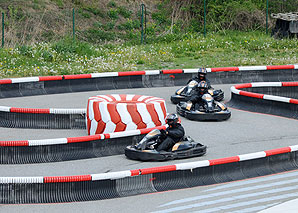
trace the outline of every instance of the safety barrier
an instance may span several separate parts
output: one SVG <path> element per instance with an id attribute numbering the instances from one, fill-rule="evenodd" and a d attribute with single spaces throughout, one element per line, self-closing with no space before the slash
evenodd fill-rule
<path id="1" fill-rule="evenodd" d="M 99 134 L 95 135 L 78 137 L 60 138 L 51 139 L 33 140 L 11 141 L 0 141 L 0 164 L 15 164 L 38 163 L 52 162 L 72 160 L 91 158 L 107 156 L 120 154 L 124 154 L 124 150 L 126 146 L 134 144 L 138 142 L 149 132 L 153 129 L 165 129 L 165 126 L 158 126 L 158 127 L 120 132 L 105 134 Z"/>
<path id="2" fill-rule="evenodd" d="M 298 168 L 298 157 L 297 155 L 298 145 L 282 148 L 218 159 L 200 161 L 157 167 L 106 173 L 86 175 L 68 176 L 40 177 L 0 177 L 0 203 L 5 204 L 36 203 L 45 203 L 66 202 L 96 200 L 128 196 L 190 187 L 220 183 L 248 178 L 296 169 Z"/>
<path id="3" fill-rule="evenodd" d="M 232 96 L 230 102 L 227 104 L 232 107 L 249 111 L 264 113 L 287 117 L 291 118 L 298 119 L 298 99 L 294 99 L 298 97 L 298 82 L 264 82 L 262 83 L 250 83 L 237 85 L 231 87 Z M 282 96 L 276 96 L 280 94 Z M 281 97 L 286 96 L 288 97 Z"/>

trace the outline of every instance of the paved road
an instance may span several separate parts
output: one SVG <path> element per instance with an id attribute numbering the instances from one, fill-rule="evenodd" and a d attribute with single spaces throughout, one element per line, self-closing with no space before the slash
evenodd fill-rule
<path id="1" fill-rule="evenodd" d="M 140 162 L 129 160 L 122 155 L 83 160 L 53 163 L 22 165 L 0 165 L 0 176 L 36 176 L 69 175 L 89 174 L 100 173 L 110 171 L 117 171 L 167 165 L 192 161 L 219 158 L 293 145 L 298 144 L 298 121 L 291 119 L 231 109 L 232 111 L 232 116 L 228 121 L 220 122 L 195 122 L 182 119 L 182 123 L 185 128 L 188 135 L 208 146 L 207 155 L 202 157 L 175 161 L 161 162 Z M 168 192 L 102 201 L 79 203 L 40 205 L 0 206 L 0 212 L 4 211 L 49 212 L 60 210 L 60 212 L 83 212 L 88 209 L 88 212 L 94 212 L 100 208 L 100 212 L 114 212 L 118 211 L 127 212 L 135 211 L 140 212 L 146 212 L 157 211 L 172 208 L 170 207 L 160 207 L 164 203 L 169 202 L 189 197 L 205 194 L 205 190 L 213 188 L 215 186 L 206 186 Z M 170 103 L 169 97 L 178 87 L 164 88 L 136 89 L 108 91 L 98 91 L 78 93 L 3 99 L 0 100 L 0 105 L 5 106 L 43 108 L 85 108 L 88 97 L 95 95 L 102 94 L 121 93 L 151 95 L 167 99 L 167 107 L 169 112 L 175 112 L 175 106 Z M 38 130 L 18 129 L 0 128 L 0 140 L 44 139 L 48 138 L 69 137 L 86 135 L 86 130 Z M 222 88 L 227 96 L 225 100 L 229 100 L 229 89 L 231 85 L 215 85 L 215 88 Z M 199 211 L 200 207 L 189 210 L 192 211 Z M 210 204 L 211 207 L 218 207 L 214 204 Z M 252 203 L 248 206 L 255 207 Z"/>

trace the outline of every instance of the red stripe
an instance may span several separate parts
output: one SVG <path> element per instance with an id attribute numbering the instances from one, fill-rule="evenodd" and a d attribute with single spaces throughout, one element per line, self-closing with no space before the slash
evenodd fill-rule
<path id="1" fill-rule="evenodd" d="M 28 140 L 24 140 L 26 141 L 0 141 L 0 146 L 29 146 L 29 144 Z"/>
<path id="2" fill-rule="evenodd" d="M 66 182 L 76 182 L 87 181 L 91 181 L 92 179 L 91 175 L 80 175 L 76 176 L 58 176 L 48 177 L 44 177 L 44 183 L 49 183 Z"/>
<path id="3" fill-rule="evenodd" d="M 147 111 L 148 111 L 151 117 L 151 120 L 154 122 L 155 126 L 159 126 L 161 125 L 161 121 L 159 121 L 159 117 L 156 111 L 155 112 L 154 104 L 152 103 L 148 103 L 150 104 L 146 104 Z"/>
<path id="4" fill-rule="evenodd" d="M 298 82 L 282 82 L 282 86 L 288 87 L 289 86 L 298 86 Z"/>
<path id="5" fill-rule="evenodd" d="M 119 95 L 121 99 L 121 101 L 127 101 L 127 95 L 125 94 L 119 94 Z"/>
<path id="6" fill-rule="evenodd" d="M 26 108 L 16 108 L 12 107 L 11 109 L 10 107 L 10 112 L 23 113 L 27 113 L 42 114 L 48 114 L 50 113 L 50 109 L 42 109 Z"/>
<path id="7" fill-rule="evenodd" d="M 127 110 L 130 115 L 132 119 L 133 123 L 137 125 L 137 129 L 142 129 L 147 127 L 147 126 L 143 121 L 141 116 L 137 109 L 137 106 L 134 104 L 132 104 L 128 103 L 127 106 Z"/>
<path id="8" fill-rule="evenodd" d="M 183 73 L 183 70 L 181 69 L 175 69 L 171 70 L 162 70 L 161 72 L 164 74 L 174 74 Z"/>
<path id="9" fill-rule="evenodd" d="M 135 95 L 132 99 L 132 101 L 136 101 L 141 97 L 143 96 L 141 95 Z"/>
<path id="10" fill-rule="evenodd" d="M 279 154 L 291 152 L 291 148 L 289 147 L 285 147 L 277 149 L 276 149 L 264 151 L 266 154 L 266 156 L 269 156 Z"/>
<path id="11" fill-rule="evenodd" d="M 140 174 L 140 170 L 138 169 L 134 170 L 130 170 L 131 172 L 131 176 L 138 176 Z"/>
<path id="12" fill-rule="evenodd" d="M 147 128 L 139 129 L 142 135 L 143 134 L 147 134 L 148 133 L 154 129 L 158 128 L 157 127 L 153 127 L 151 128 Z"/>
<path id="13" fill-rule="evenodd" d="M 118 76 L 124 76 L 139 75 L 145 75 L 146 72 L 144 71 L 131 71 L 127 72 L 118 72 Z"/>
<path id="14" fill-rule="evenodd" d="M 141 173 L 141 175 L 143 175 L 157 173 L 172 171 L 176 171 L 176 165 L 168 165 L 170 166 L 165 166 L 150 168 L 140 169 Z"/>
<path id="15" fill-rule="evenodd" d="M 219 159 L 209 160 L 210 166 L 215 165 L 230 163 L 234 162 L 238 162 L 240 160 L 239 156 L 234 156 L 232 157 L 223 158 Z"/>
<path id="16" fill-rule="evenodd" d="M 295 68 L 294 65 L 275 65 L 271 66 L 266 66 L 267 70 L 272 70 L 287 69 L 294 69 Z"/>
<path id="17" fill-rule="evenodd" d="M 290 99 L 290 101 L 289 102 L 293 104 L 298 104 L 298 99 Z"/>
<path id="18" fill-rule="evenodd" d="M 39 81 L 47 81 L 58 80 L 62 80 L 63 76 L 40 76 L 39 79 Z"/>
<path id="19" fill-rule="evenodd" d="M 252 93 L 253 92 L 240 91 L 239 94 L 245 96 L 256 98 L 263 99 L 264 94 Z"/>
<path id="20" fill-rule="evenodd" d="M 111 138 L 110 137 L 110 134 L 104 134 L 104 138 L 107 139 Z"/>
<path id="21" fill-rule="evenodd" d="M 115 97 L 111 95 L 105 95 L 110 98 L 114 101 L 117 101 Z M 108 99 L 108 101 L 109 101 L 109 100 Z"/>
<path id="22" fill-rule="evenodd" d="M 90 141 L 99 140 L 101 139 L 101 135 L 93 135 L 89 136 L 75 137 L 73 137 L 67 138 L 67 143 L 71 143 L 84 142 Z"/>
<path id="23" fill-rule="evenodd" d="M 230 71 L 239 71 L 239 67 L 220 67 L 218 68 L 211 68 L 211 72 L 215 72 Z"/>
<path id="24" fill-rule="evenodd" d="M 252 84 L 250 83 L 245 83 L 247 84 L 243 84 L 235 85 L 236 90 L 237 89 L 246 88 L 248 88 L 252 87 Z"/>
<path id="25" fill-rule="evenodd" d="M 80 74 L 78 75 L 65 75 L 63 76 L 65 80 L 66 79 L 79 79 L 92 78 L 92 75 L 90 74 Z"/>
<path id="26" fill-rule="evenodd" d="M 0 84 L 11 84 L 12 82 L 12 80 L 10 79 L 6 79 L 4 80 L 0 80 Z"/>
<path id="27" fill-rule="evenodd" d="M 160 105 L 164 115 L 164 117 L 165 119 L 167 115 L 167 111 L 165 106 L 165 102 L 164 101 L 160 103 Z"/>

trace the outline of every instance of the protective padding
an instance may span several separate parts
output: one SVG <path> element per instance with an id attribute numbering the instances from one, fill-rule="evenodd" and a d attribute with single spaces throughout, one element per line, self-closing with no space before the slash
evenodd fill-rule
<path id="1" fill-rule="evenodd" d="M 137 95 L 115 94 L 110 95 L 102 95 L 90 97 L 88 100 L 86 122 L 87 129 L 88 135 L 92 135 L 106 133 L 110 133 L 131 130 L 150 128 L 163 125 L 165 124 L 165 118 L 167 114 L 166 105 L 164 99 L 151 96 Z"/>

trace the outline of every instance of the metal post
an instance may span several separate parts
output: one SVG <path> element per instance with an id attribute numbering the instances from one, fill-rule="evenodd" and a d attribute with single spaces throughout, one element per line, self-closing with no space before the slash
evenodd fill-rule
<path id="1" fill-rule="evenodd" d="M 73 41 L 75 41 L 75 11 L 74 7 L 72 12 L 73 18 Z"/>
<path id="2" fill-rule="evenodd" d="M 204 0 L 204 37 L 206 37 L 206 0 Z"/>
<path id="3" fill-rule="evenodd" d="M 141 44 L 143 44 L 144 38 L 144 22 L 143 24 L 144 20 L 144 9 L 145 5 L 143 4 L 142 3 L 140 7 L 141 7 L 140 11 L 141 9 Z"/>
<path id="4" fill-rule="evenodd" d="M 4 14 L 2 11 L 2 49 L 4 46 Z"/>
<path id="5" fill-rule="evenodd" d="M 266 0 L 266 34 L 268 34 L 268 10 L 269 4 L 269 0 Z"/>

